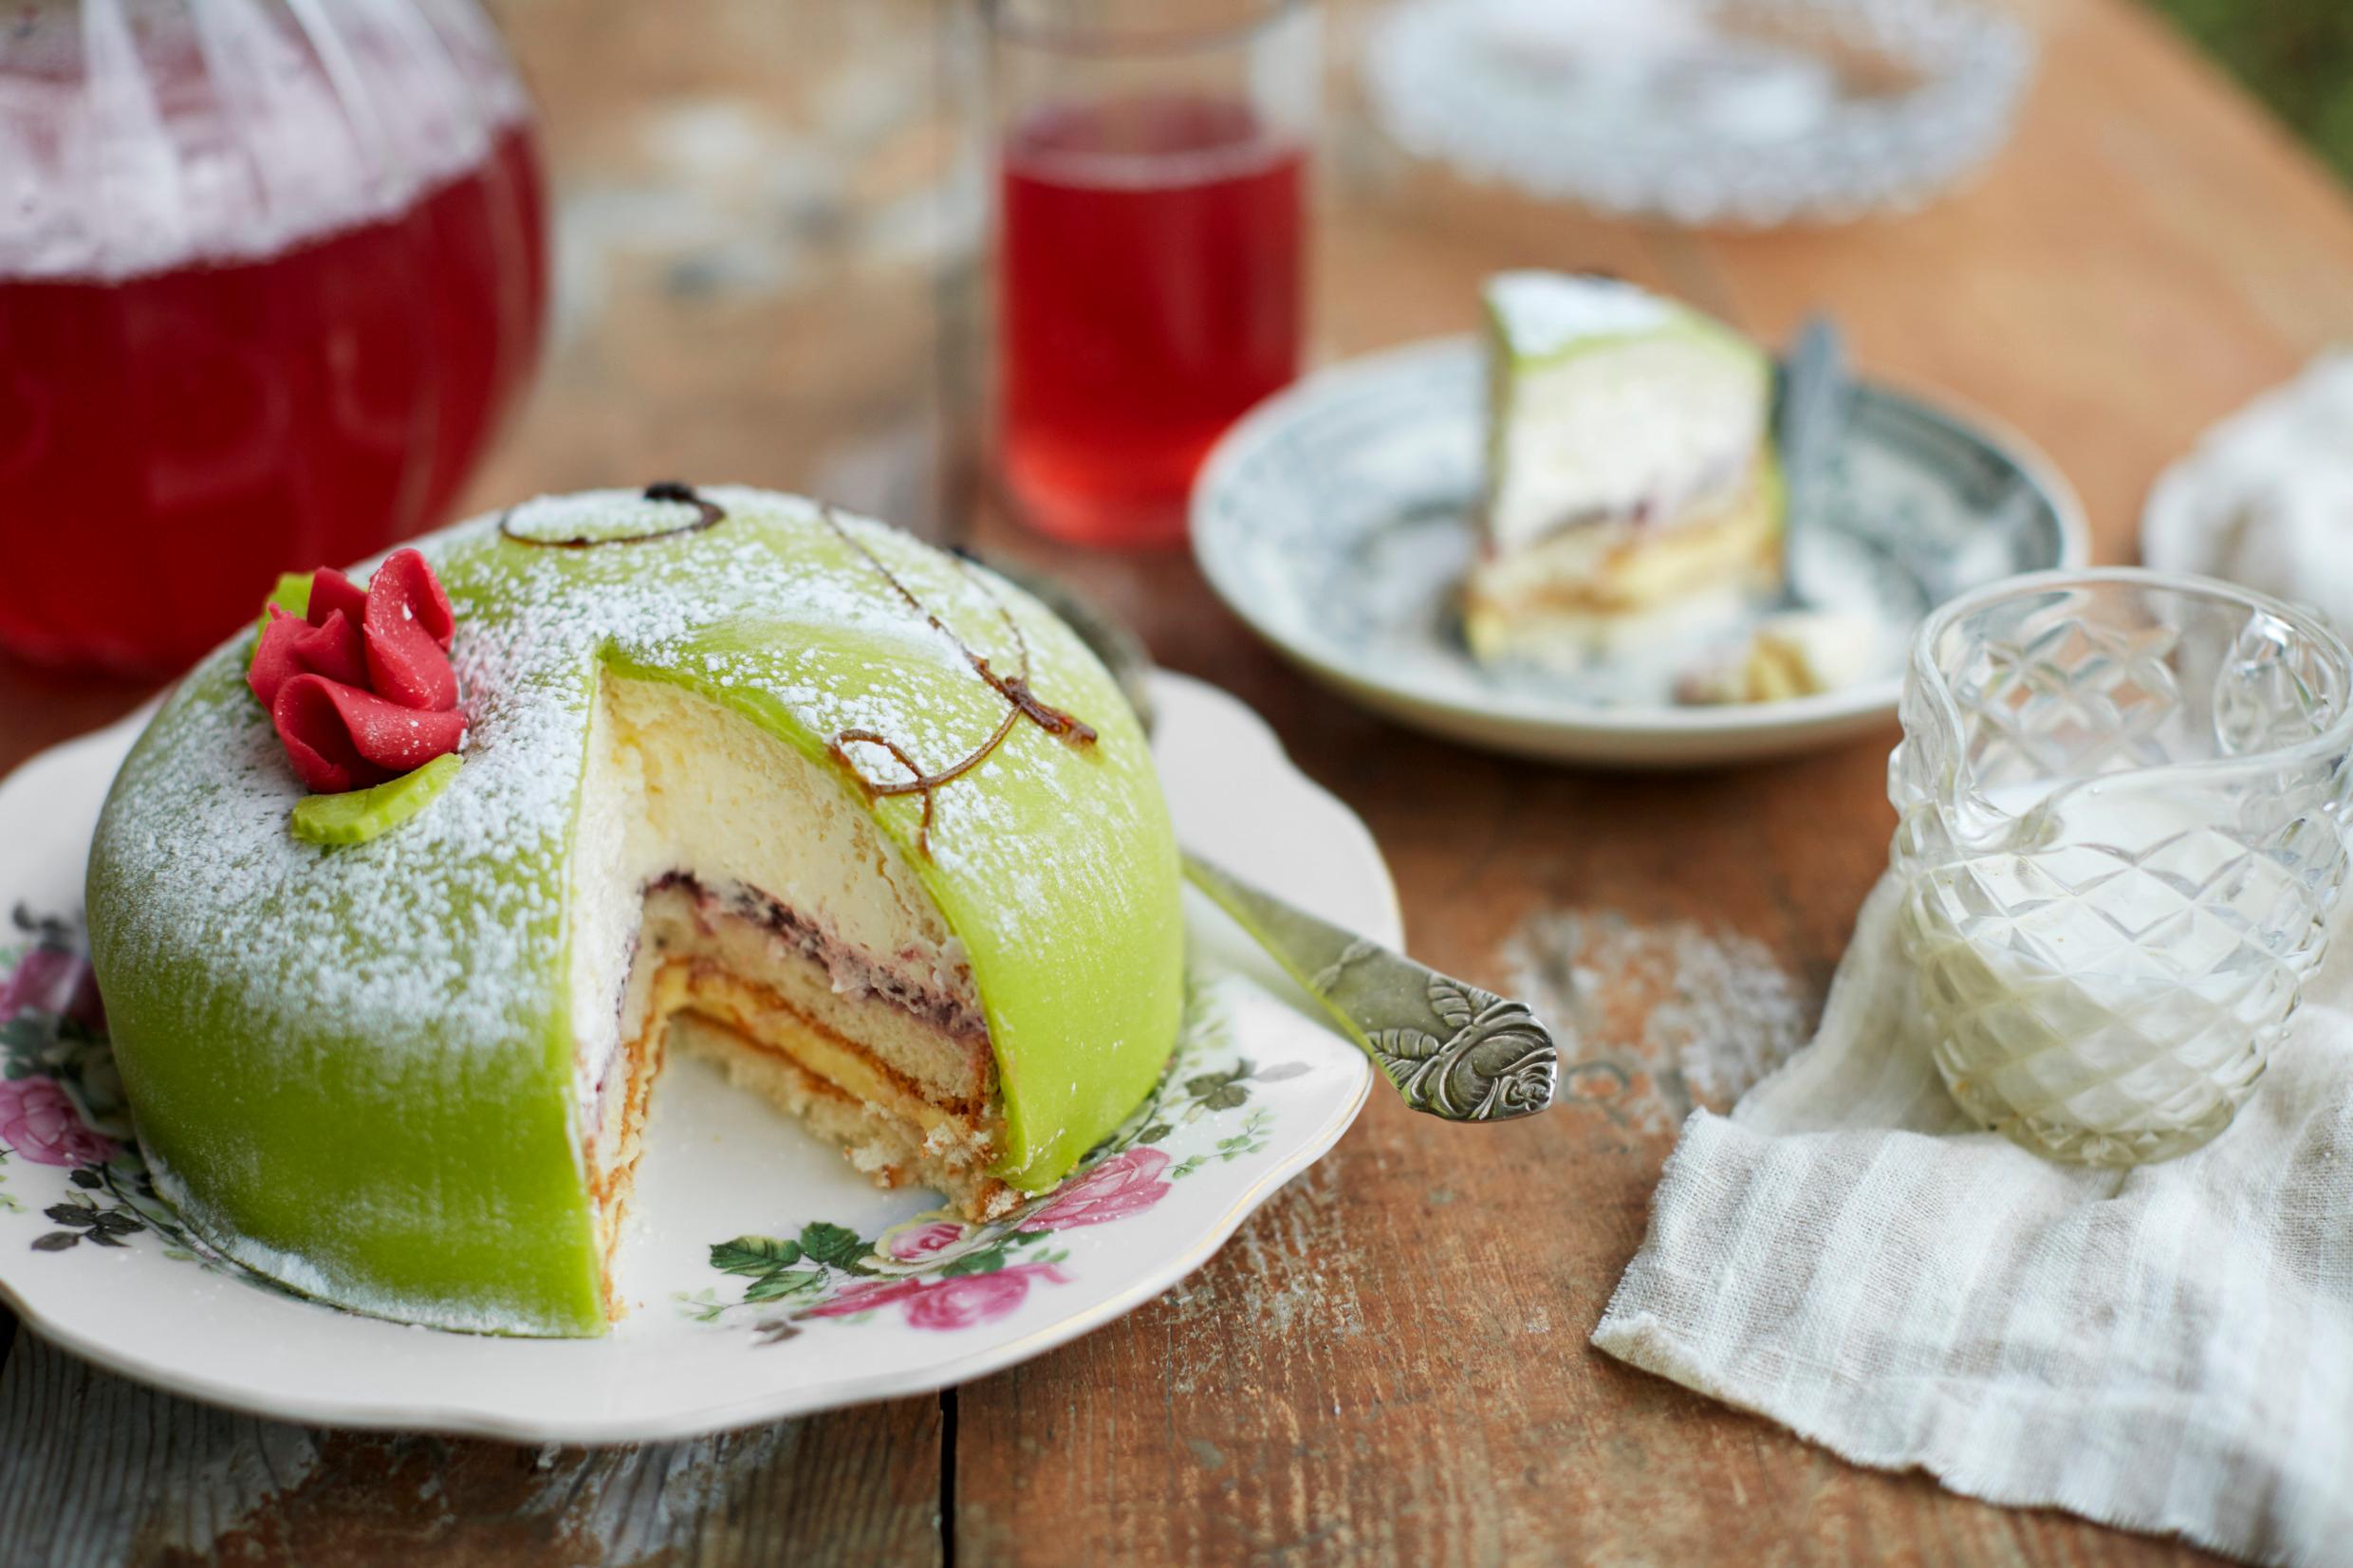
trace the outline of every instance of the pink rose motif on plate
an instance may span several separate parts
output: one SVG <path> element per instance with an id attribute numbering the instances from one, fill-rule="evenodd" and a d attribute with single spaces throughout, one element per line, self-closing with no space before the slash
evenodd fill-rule
<path id="1" fill-rule="evenodd" d="M 1043 1207 L 1022 1220 L 1016 1228 L 1025 1232 L 1100 1225 L 1151 1208 L 1170 1190 L 1171 1183 L 1159 1175 L 1171 1163 L 1168 1155 L 1157 1148 L 1137 1147 L 1106 1159 L 1066 1187 Z"/>
<path id="2" fill-rule="evenodd" d="M 79 954 L 58 946 L 41 945 L 27 950 L 5 978 L 0 978 L 0 1022 L 6 1022 L 28 1010 L 62 1014 L 94 1029 L 102 1026 L 102 1017 L 89 968 Z"/>
<path id="3" fill-rule="evenodd" d="M 903 1305 L 908 1326 L 935 1331 L 962 1329 L 992 1321 L 1013 1312 L 1025 1300 L 1034 1280 L 1068 1283 L 1068 1277 L 1051 1264 L 1016 1264 L 991 1272 L 932 1280 L 913 1279 L 861 1283 L 807 1312 L 807 1317 L 846 1317 L 896 1303 Z"/>
<path id="4" fill-rule="evenodd" d="M 117 1153 L 115 1142 L 84 1126 L 71 1099 L 55 1080 L 42 1076 L 0 1081 L 0 1142 L 35 1163 L 66 1167 L 102 1164 Z"/>
<path id="5" fill-rule="evenodd" d="M 965 1227 L 956 1222 L 946 1220 L 935 1220 L 897 1230 L 885 1238 L 890 1256 L 898 1261 L 910 1263 L 926 1261 L 955 1247 L 964 1238 Z"/>
<path id="6" fill-rule="evenodd" d="M 887 1228 L 874 1242 L 872 1251 L 864 1261 L 868 1272 L 889 1277 L 936 1274 L 969 1254 L 985 1251 L 996 1239 L 985 1228 L 968 1226 L 954 1218 L 933 1212 Z"/>

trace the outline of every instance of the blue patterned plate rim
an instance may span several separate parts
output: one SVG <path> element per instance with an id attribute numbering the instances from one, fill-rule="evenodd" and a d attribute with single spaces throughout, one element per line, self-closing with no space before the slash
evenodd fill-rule
<path id="1" fill-rule="evenodd" d="M 1613 705 L 1522 689 L 1466 690 L 1462 685 L 1352 662 L 1339 646 L 1266 602 L 1244 563 L 1266 553 L 1218 501 L 1254 459 L 1292 426 L 1341 394 L 1388 378 L 1425 378 L 1461 369 L 1458 361 L 1484 356 L 1480 338 L 1465 334 L 1408 342 L 1323 366 L 1255 406 L 1218 439 L 1195 476 L 1190 507 L 1192 551 L 1214 593 L 1261 638 L 1289 658 L 1339 687 L 1370 689 L 1397 701 L 1542 730 L 1672 737 L 1758 735 L 1894 712 L 1902 682 L 1899 671 L 1825 692 L 1772 702 L 1711 706 Z M 2091 561 L 2090 532 L 2075 489 L 2047 456 L 2007 424 L 1940 394 L 1932 397 L 1858 378 L 1857 398 L 1888 415 L 1957 438 L 2011 471 L 2039 501 L 2055 527 L 2059 548 L 2030 569 L 2081 568 Z"/>

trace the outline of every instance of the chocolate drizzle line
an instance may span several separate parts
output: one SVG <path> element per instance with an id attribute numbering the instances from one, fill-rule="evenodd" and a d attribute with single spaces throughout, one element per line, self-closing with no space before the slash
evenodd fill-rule
<path id="1" fill-rule="evenodd" d="M 502 515 L 497 528 L 502 537 L 515 543 L 538 547 L 589 548 L 611 544 L 632 544 L 704 530 L 722 521 L 728 514 L 715 503 L 699 495 L 690 484 L 666 480 L 648 484 L 641 493 L 646 501 L 690 505 L 697 508 L 698 517 L 693 522 L 643 533 L 599 538 L 581 536 L 565 539 L 543 539 L 515 534 L 510 527 L 513 508 Z"/>
<path id="2" fill-rule="evenodd" d="M 935 794 L 939 788 L 977 767 L 1001 745 L 1020 719 L 1027 718 L 1042 730 L 1073 746 L 1091 746 L 1098 738 L 1097 730 L 1072 714 L 1044 702 L 1029 686 L 1030 657 L 1026 637 L 1006 601 L 960 551 L 955 553 L 959 565 L 991 599 L 1018 654 L 1019 673 L 1002 675 L 915 595 L 867 545 L 851 534 L 829 505 L 820 504 L 820 514 L 838 538 L 858 552 L 911 609 L 955 646 L 981 679 L 1009 704 L 1005 718 L 976 749 L 938 772 L 927 772 L 899 743 L 880 732 L 862 729 L 842 729 L 828 743 L 828 750 L 857 780 L 870 800 L 913 795 L 922 797 L 922 814 L 917 836 L 918 849 L 929 858 L 929 833 L 935 815 Z M 861 744 L 880 747 L 913 776 L 905 781 L 881 784 L 867 778 L 848 753 L 847 747 Z"/>

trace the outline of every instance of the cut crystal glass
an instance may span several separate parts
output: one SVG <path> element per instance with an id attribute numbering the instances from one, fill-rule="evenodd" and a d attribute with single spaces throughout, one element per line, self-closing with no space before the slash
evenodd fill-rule
<path id="1" fill-rule="evenodd" d="M 1890 761 L 1890 796 L 1900 816 L 1891 860 L 1903 887 L 1900 932 L 1918 984 L 1917 1023 L 1954 1098 L 1978 1121 L 2051 1158 L 2112 1167 L 2164 1159 L 2199 1146 L 2226 1127 L 2272 1056 L 2325 945 L 2326 917 L 2345 877 L 2344 810 L 2353 786 L 2353 656 L 2323 621 L 2268 598 L 2207 579 L 2121 570 L 2017 578 L 1948 603 L 1921 627 L 1900 703 L 1905 737 Z"/>

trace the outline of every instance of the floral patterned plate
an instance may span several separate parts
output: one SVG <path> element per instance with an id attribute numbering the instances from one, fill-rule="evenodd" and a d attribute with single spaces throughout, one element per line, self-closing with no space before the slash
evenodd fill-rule
<path id="1" fill-rule="evenodd" d="M 1454 604 L 1475 544 L 1473 517 L 1484 480 L 1487 369 L 1481 341 L 1468 336 L 1418 342 L 1330 366 L 1259 404 L 1213 448 L 1192 489 L 1192 546 L 1212 587 L 1257 634 L 1311 674 L 1396 721 L 1470 744 L 1551 761 L 1626 766 L 1710 766 L 1790 753 L 1892 728 L 1905 648 L 1926 611 L 1957 592 L 2010 574 L 2088 562 L 2088 534 L 2073 491 L 2048 462 L 2013 434 L 1870 383 L 1858 383 L 1837 444 L 1825 454 L 1821 512 L 1793 532 L 1791 565 L 1814 608 L 1843 612 L 1869 632 L 1870 658 L 1851 685 L 1786 701 L 1694 707 L 1672 702 L 1677 676 L 1738 640 L 1745 625 L 1684 624 L 1668 612 L 1578 673 L 1481 668 L 1462 643 Z"/>
<path id="2" fill-rule="evenodd" d="M 654 1098 L 639 1207 L 618 1265 L 628 1316 L 601 1341 L 522 1340 L 434 1332 L 344 1313 L 297 1298 L 208 1252 L 155 1196 L 134 1141 L 74 924 L 89 829 L 141 716 L 38 757 L 0 785 L 0 1294 L 40 1332 L 102 1365 L 189 1396 L 306 1423 L 472 1432 L 524 1441 L 621 1442 L 680 1436 L 961 1383 L 1042 1353 L 1151 1300 L 1204 1263 L 1250 1213 L 1334 1143 L 1363 1105 L 1373 1071 L 1357 1050 L 1315 1020 L 1312 1004 L 1204 899 L 1188 904 L 1195 941 L 1185 1032 L 1172 1068 L 1152 1098 L 1058 1191 L 986 1227 L 941 1213 L 935 1193 L 881 1191 L 699 1061 L 674 1058 Z M 1156 751 L 1185 842 L 1299 905 L 1391 946 L 1402 941 L 1394 891 L 1372 838 L 1348 810 L 1292 768 L 1266 726 L 1232 697 L 1185 677 L 1156 676 Z"/>

